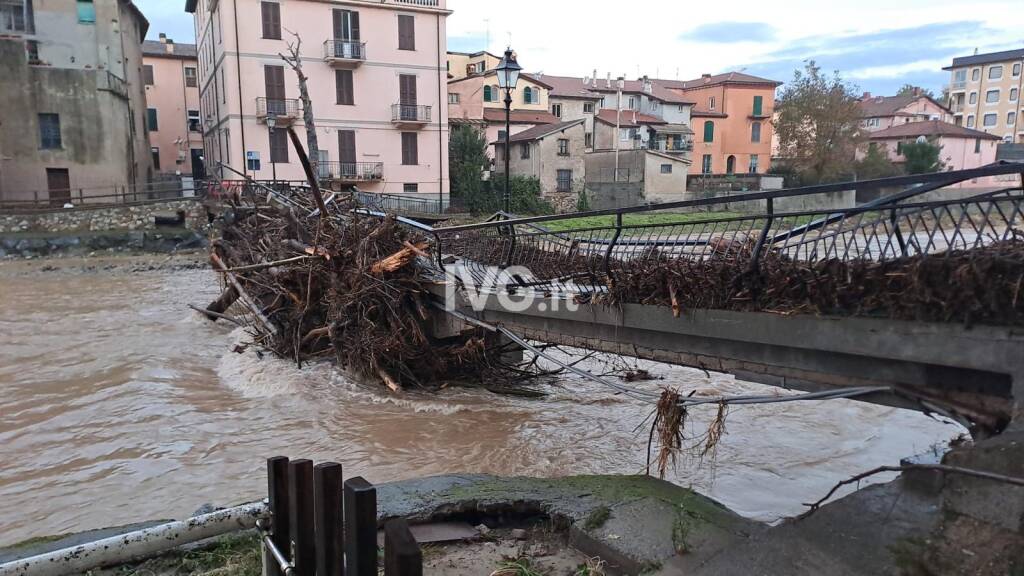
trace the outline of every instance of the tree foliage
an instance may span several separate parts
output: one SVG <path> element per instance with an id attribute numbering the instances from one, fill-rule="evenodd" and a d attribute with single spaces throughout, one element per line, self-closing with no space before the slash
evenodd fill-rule
<path id="1" fill-rule="evenodd" d="M 905 160 L 904 167 L 905 171 L 909 174 L 917 174 L 937 172 L 943 170 L 944 165 L 940 158 L 941 146 L 927 141 L 921 141 L 917 142 L 902 144 L 901 149 L 902 154 Z"/>
<path id="2" fill-rule="evenodd" d="M 484 174 L 489 165 L 489 159 L 487 155 L 488 144 L 484 132 L 468 125 L 456 125 L 451 129 L 449 144 L 449 151 L 451 194 L 454 201 L 465 204 L 468 198 L 477 198 L 485 188 L 487 183 L 484 179 Z"/>
<path id="3" fill-rule="evenodd" d="M 902 86 L 897 93 L 898 96 L 907 96 L 914 95 L 915 90 L 919 90 L 921 96 L 926 96 L 935 100 L 935 95 L 933 91 L 912 85 L 908 83 Z"/>
<path id="4" fill-rule="evenodd" d="M 889 159 L 887 151 L 884 145 L 878 146 L 869 146 L 865 156 L 856 163 L 856 174 L 858 180 L 882 178 L 899 175 L 901 171 L 899 167 Z"/>
<path id="5" fill-rule="evenodd" d="M 856 87 L 843 81 L 837 72 L 830 77 L 824 74 L 814 61 L 809 61 L 803 71 L 795 71 L 793 81 L 780 91 L 776 106 L 777 117 L 774 122 L 779 141 L 779 155 L 794 169 L 803 185 L 844 180 L 853 174 L 856 150 L 865 137 L 859 128 L 860 117 Z"/>

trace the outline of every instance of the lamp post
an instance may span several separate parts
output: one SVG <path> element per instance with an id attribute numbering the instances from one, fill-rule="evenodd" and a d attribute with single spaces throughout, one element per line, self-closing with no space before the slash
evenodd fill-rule
<path id="1" fill-rule="evenodd" d="M 271 147 L 270 151 L 269 160 L 272 166 L 272 172 L 275 190 L 276 188 L 276 164 L 273 160 L 273 149 L 274 133 L 276 126 L 276 114 L 268 113 L 266 120 L 266 124 L 268 127 L 270 134 Z"/>
<path id="2" fill-rule="evenodd" d="M 504 202 L 504 209 L 506 213 L 511 213 L 510 164 L 510 113 L 512 101 L 512 93 L 516 86 L 521 69 L 510 46 L 505 52 L 503 58 L 495 69 L 497 73 L 499 88 L 505 91 L 505 115 L 506 125 L 504 145 L 505 179 Z"/>

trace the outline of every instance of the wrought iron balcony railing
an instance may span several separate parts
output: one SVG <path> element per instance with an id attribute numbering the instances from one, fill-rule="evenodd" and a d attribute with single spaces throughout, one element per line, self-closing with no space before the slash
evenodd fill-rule
<path id="1" fill-rule="evenodd" d="M 433 7 L 439 7 L 439 0 L 391 0 L 397 4 L 402 4 L 418 6 Z"/>
<path id="2" fill-rule="evenodd" d="M 317 163 L 320 179 L 339 180 L 349 182 L 367 182 L 383 180 L 383 162 L 358 162 L 352 163 L 331 161 Z"/>
<path id="3" fill-rule="evenodd" d="M 667 152 L 688 152 L 693 150 L 693 141 L 675 141 L 671 142 L 663 141 L 655 141 L 653 140 L 649 142 L 649 149 L 656 151 Z"/>
<path id="4" fill-rule="evenodd" d="M 257 110 L 257 119 L 264 120 L 269 116 L 274 116 L 279 119 L 286 120 L 291 120 L 299 118 L 299 99 L 278 99 L 262 97 L 256 98 Z"/>
<path id="5" fill-rule="evenodd" d="M 345 64 L 345 63 L 357 65 L 366 59 L 366 42 L 352 40 L 332 39 L 324 41 L 324 58 L 330 64 Z"/>
<path id="6" fill-rule="evenodd" d="M 396 123 L 429 123 L 431 120 L 431 106 L 419 105 L 393 104 L 392 109 L 392 121 Z"/>

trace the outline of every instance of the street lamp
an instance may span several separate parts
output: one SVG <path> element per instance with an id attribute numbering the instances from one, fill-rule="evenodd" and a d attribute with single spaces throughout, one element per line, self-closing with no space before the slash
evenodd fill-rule
<path id="1" fill-rule="evenodd" d="M 509 47 L 495 70 L 497 74 L 499 88 L 505 91 L 505 113 L 506 124 L 504 148 L 505 176 L 504 204 L 506 213 L 511 213 L 510 166 L 510 113 L 512 101 L 512 93 L 515 89 L 521 69 L 511 48 Z"/>
<path id="2" fill-rule="evenodd" d="M 268 159 L 272 166 L 272 172 L 275 190 L 276 188 L 276 164 L 273 160 L 273 151 L 274 133 L 276 126 L 276 114 L 269 113 L 266 117 L 266 124 L 270 132 L 270 137 L 271 147 L 270 154 Z"/>

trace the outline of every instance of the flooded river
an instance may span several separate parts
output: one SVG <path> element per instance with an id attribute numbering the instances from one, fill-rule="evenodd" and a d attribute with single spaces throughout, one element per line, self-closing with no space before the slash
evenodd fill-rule
<path id="1" fill-rule="evenodd" d="M 40 272 L 40 264 L 0 263 L 0 506 L 0 546 L 30 537 L 152 519 L 187 516 L 204 503 L 226 505 L 261 498 L 265 489 L 264 458 L 278 454 L 343 462 L 347 476 L 362 475 L 375 482 L 446 473 L 465 472 L 541 476 L 601 473 L 638 473 L 644 469 L 647 429 L 635 430 L 651 408 L 568 376 L 543 399 L 510 398 L 472 390 L 449 390 L 439 396 L 398 398 L 348 381 L 325 364 L 298 369 L 290 362 L 230 350 L 240 336 L 224 323 L 211 324 L 186 307 L 191 303 L 205 305 L 217 295 L 216 278 L 207 270 L 131 271 L 131 267 L 87 270 L 56 260 L 57 271 Z M 681 462 L 669 479 L 716 498 L 739 513 L 764 521 L 803 511 L 802 502 L 819 498 L 838 480 L 946 441 L 961 430 L 916 413 L 842 400 L 823 403 L 794 403 L 732 408 L 714 466 Z M 643 363 L 664 380 L 639 384 L 653 388 L 667 384 L 709 393 L 769 393 L 772 389 L 694 370 Z M 696 429 L 705 427 L 716 407 L 694 410 Z"/>

